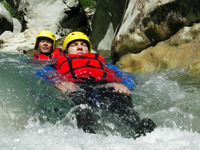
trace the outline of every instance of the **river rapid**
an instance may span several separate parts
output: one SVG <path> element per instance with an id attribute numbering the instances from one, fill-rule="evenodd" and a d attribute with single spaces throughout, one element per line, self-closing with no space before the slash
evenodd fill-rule
<path id="1" fill-rule="evenodd" d="M 112 121 L 111 117 L 106 114 L 98 117 L 101 130 L 96 134 L 89 134 L 84 132 L 76 127 L 76 121 L 74 118 L 73 109 L 70 105 L 70 100 L 67 96 L 63 94 L 51 84 L 35 76 L 35 70 L 43 67 L 43 65 L 27 63 L 27 60 L 31 58 L 25 55 L 11 54 L 0 54 L 0 144 L 0 149 L 5 150 L 22 150 L 26 149 L 31 150 L 62 150 L 66 149 L 73 150 L 131 150 L 135 149 L 140 150 L 195 150 L 200 149 L 200 130 L 199 126 L 200 122 L 200 78 L 187 73 L 185 68 L 181 69 L 170 69 L 151 72 L 144 74 L 133 74 L 137 84 L 132 92 L 132 100 L 135 110 L 140 113 L 141 118 L 147 117 L 152 119 L 156 123 L 157 127 L 153 132 L 141 137 L 134 139 L 129 136 L 131 130 L 124 125 L 120 126 L 116 120 Z"/>

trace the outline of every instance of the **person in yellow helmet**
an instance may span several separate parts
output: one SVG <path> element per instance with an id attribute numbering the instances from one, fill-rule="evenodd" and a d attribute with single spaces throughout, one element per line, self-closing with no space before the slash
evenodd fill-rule
<path id="1" fill-rule="evenodd" d="M 108 84 L 107 85 L 107 86 L 114 87 L 115 91 L 121 93 L 130 94 L 131 92 L 124 84 L 118 83 L 119 79 L 117 78 L 115 74 L 112 70 L 107 68 L 104 64 L 106 63 L 104 59 L 101 55 L 97 54 L 91 53 L 91 43 L 87 35 L 82 32 L 76 31 L 68 34 L 65 39 L 63 43 L 63 52 L 66 56 L 64 56 L 58 59 L 56 66 L 57 69 L 60 74 L 65 74 L 65 75 L 68 79 L 68 81 L 73 81 L 72 83 L 66 83 L 67 87 L 64 87 L 65 83 L 59 84 L 58 83 L 58 87 L 65 93 L 67 92 L 71 92 L 75 90 L 75 88 L 67 88 L 70 84 L 74 85 L 70 87 L 78 87 L 73 84 L 74 81 L 76 82 L 76 79 L 73 78 L 71 73 L 66 74 L 64 73 L 69 71 L 69 68 L 64 66 L 67 65 L 65 61 L 67 60 L 66 57 L 68 54 L 68 56 L 73 57 L 77 57 L 77 55 L 81 55 L 85 57 L 86 57 L 86 61 L 90 60 L 90 62 L 92 62 L 94 66 L 92 67 L 98 67 L 100 61 L 102 64 L 102 68 L 95 70 L 95 69 L 91 67 L 83 66 L 82 63 L 84 63 L 82 57 L 81 60 L 77 59 L 74 61 L 72 61 L 74 68 L 77 67 L 86 67 L 84 68 L 88 70 L 90 69 L 91 76 L 97 80 L 114 81 L 118 81 Z M 105 71 L 107 71 L 106 74 L 105 79 L 102 79 L 100 74 Z M 95 62 L 95 59 L 90 57 L 97 57 L 98 61 Z M 80 71 L 80 69 L 75 69 L 75 73 Z M 86 79 L 89 76 L 85 75 Z M 96 75 L 93 75 L 95 71 Z M 80 78 L 82 78 L 83 74 L 82 74 Z M 72 54 L 74 55 L 69 55 Z"/>
<path id="2" fill-rule="evenodd" d="M 84 41 L 87 46 L 88 50 L 87 54 L 89 51 L 91 54 L 91 44 L 89 39 L 87 35 L 82 32 L 76 31 L 74 32 L 72 32 L 68 34 L 64 40 L 63 44 L 63 48 L 62 48 L 65 54 L 68 53 L 68 49 L 71 44 L 75 41 Z"/>
<path id="3" fill-rule="evenodd" d="M 40 32 L 39 33 L 36 38 L 35 42 L 34 49 L 39 51 L 39 54 L 34 55 L 33 58 L 36 59 L 55 59 L 63 53 L 61 49 L 57 48 L 55 50 L 55 40 L 56 42 L 55 35 L 53 33 L 47 30 L 44 30 Z"/>
<path id="4" fill-rule="evenodd" d="M 77 126 L 83 129 L 83 131 L 91 133 L 96 133 L 96 122 L 93 116 L 93 112 L 98 110 L 98 108 L 111 111 L 123 120 L 129 127 L 133 129 L 133 137 L 136 138 L 149 132 L 153 131 L 156 126 L 154 122 L 150 119 L 146 118 L 141 120 L 138 113 L 133 108 L 131 96 L 130 94 L 131 92 L 126 85 L 122 84 L 122 79 L 117 75 L 115 71 L 107 67 L 104 59 L 101 55 L 97 54 L 91 53 L 91 44 L 89 39 L 87 35 L 79 31 L 75 31 L 68 34 L 65 39 L 63 43 L 63 51 L 64 55 L 60 56 L 57 61 L 55 67 L 58 73 L 62 78 L 56 83 L 56 87 L 69 96 L 76 107 L 75 111 L 77 122 Z M 82 105 L 86 105 L 86 107 L 82 107 Z"/>

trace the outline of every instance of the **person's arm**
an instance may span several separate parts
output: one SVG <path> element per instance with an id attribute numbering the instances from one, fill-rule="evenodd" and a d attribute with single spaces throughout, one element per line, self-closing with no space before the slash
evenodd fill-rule
<path id="1" fill-rule="evenodd" d="M 125 85 L 125 86 L 129 88 L 129 90 L 133 90 L 136 84 L 135 79 L 131 74 L 124 71 L 120 69 L 115 65 L 109 64 L 107 64 L 107 67 L 115 71 L 118 77 L 119 77 L 123 80 L 122 81 L 121 83 Z"/>
<path id="2" fill-rule="evenodd" d="M 79 87 L 80 86 L 75 83 L 68 81 L 63 81 L 63 82 L 55 84 L 58 89 L 63 93 L 68 94 L 75 91 L 79 88 Z"/>
<path id="3" fill-rule="evenodd" d="M 120 83 L 112 82 L 114 83 L 110 83 L 106 84 L 106 87 L 113 87 L 116 93 L 117 92 L 125 94 L 131 94 L 131 92 L 128 87 L 121 83 Z"/>

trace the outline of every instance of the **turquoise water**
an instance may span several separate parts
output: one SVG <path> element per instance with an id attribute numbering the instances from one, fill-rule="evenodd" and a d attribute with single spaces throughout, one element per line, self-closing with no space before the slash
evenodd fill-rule
<path id="1" fill-rule="evenodd" d="M 34 70 L 44 67 L 36 64 L 28 64 L 23 61 L 29 58 L 23 55 L 18 55 L 0 54 L 0 143 L 0 149 L 7 150 L 19 150 L 23 149 L 36 150 L 61 150 L 65 149 L 76 150 L 130 150 L 134 149 L 141 150 L 161 150 L 165 149 L 176 150 L 190 149 L 188 150 L 200 149 L 200 130 L 199 126 L 200 120 L 200 78 L 187 73 L 185 69 L 174 69 L 162 70 L 145 74 L 134 74 L 137 84 L 132 94 L 134 107 L 140 114 L 142 118 L 145 117 L 151 118 L 158 125 L 157 129 L 153 132 L 135 140 L 126 136 L 131 130 L 124 125 L 120 127 L 115 119 L 114 123 L 108 114 L 103 114 L 99 118 L 100 131 L 96 134 L 89 134 L 84 132 L 76 127 L 76 120 L 74 120 L 73 108 L 70 107 L 70 101 L 68 97 L 61 93 L 52 85 L 34 76 Z"/>

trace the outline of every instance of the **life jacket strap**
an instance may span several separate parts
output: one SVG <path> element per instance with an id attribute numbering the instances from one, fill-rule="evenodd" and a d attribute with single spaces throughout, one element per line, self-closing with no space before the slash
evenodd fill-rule
<path id="1" fill-rule="evenodd" d="M 69 71 L 66 72 L 62 75 L 65 75 L 69 73 L 71 73 L 71 74 L 74 79 L 78 79 L 75 74 L 75 70 L 82 68 L 88 67 L 92 68 L 101 69 L 103 71 L 102 80 L 104 80 L 106 78 L 107 72 L 104 67 L 103 63 L 100 61 L 98 57 L 100 56 L 97 54 L 96 53 L 94 57 L 81 56 L 77 57 L 69 57 L 68 55 L 64 55 L 64 58 L 65 56 L 67 60 L 63 61 L 60 65 L 60 66 L 67 62 L 68 62 L 69 67 Z M 96 66 L 89 65 L 90 61 L 91 60 L 88 60 L 86 64 L 84 66 L 76 67 L 78 68 L 73 68 L 72 61 L 73 60 L 75 59 L 94 59 L 98 61 L 96 62 L 98 62 L 100 67 L 96 67 Z M 83 79 L 79 77 L 80 79 L 85 80 L 90 80 L 95 81 L 95 78 L 91 76 L 91 79 Z"/>
<path id="2" fill-rule="evenodd" d="M 72 66 L 72 60 L 69 56 L 65 55 L 64 55 L 67 59 L 69 66 L 69 70 L 71 74 L 74 79 L 78 79 L 75 74 L 74 70 Z M 66 61 L 65 60 L 65 62 L 66 62 Z M 66 74 L 66 73 L 65 72 L 65 74 Z"/>

